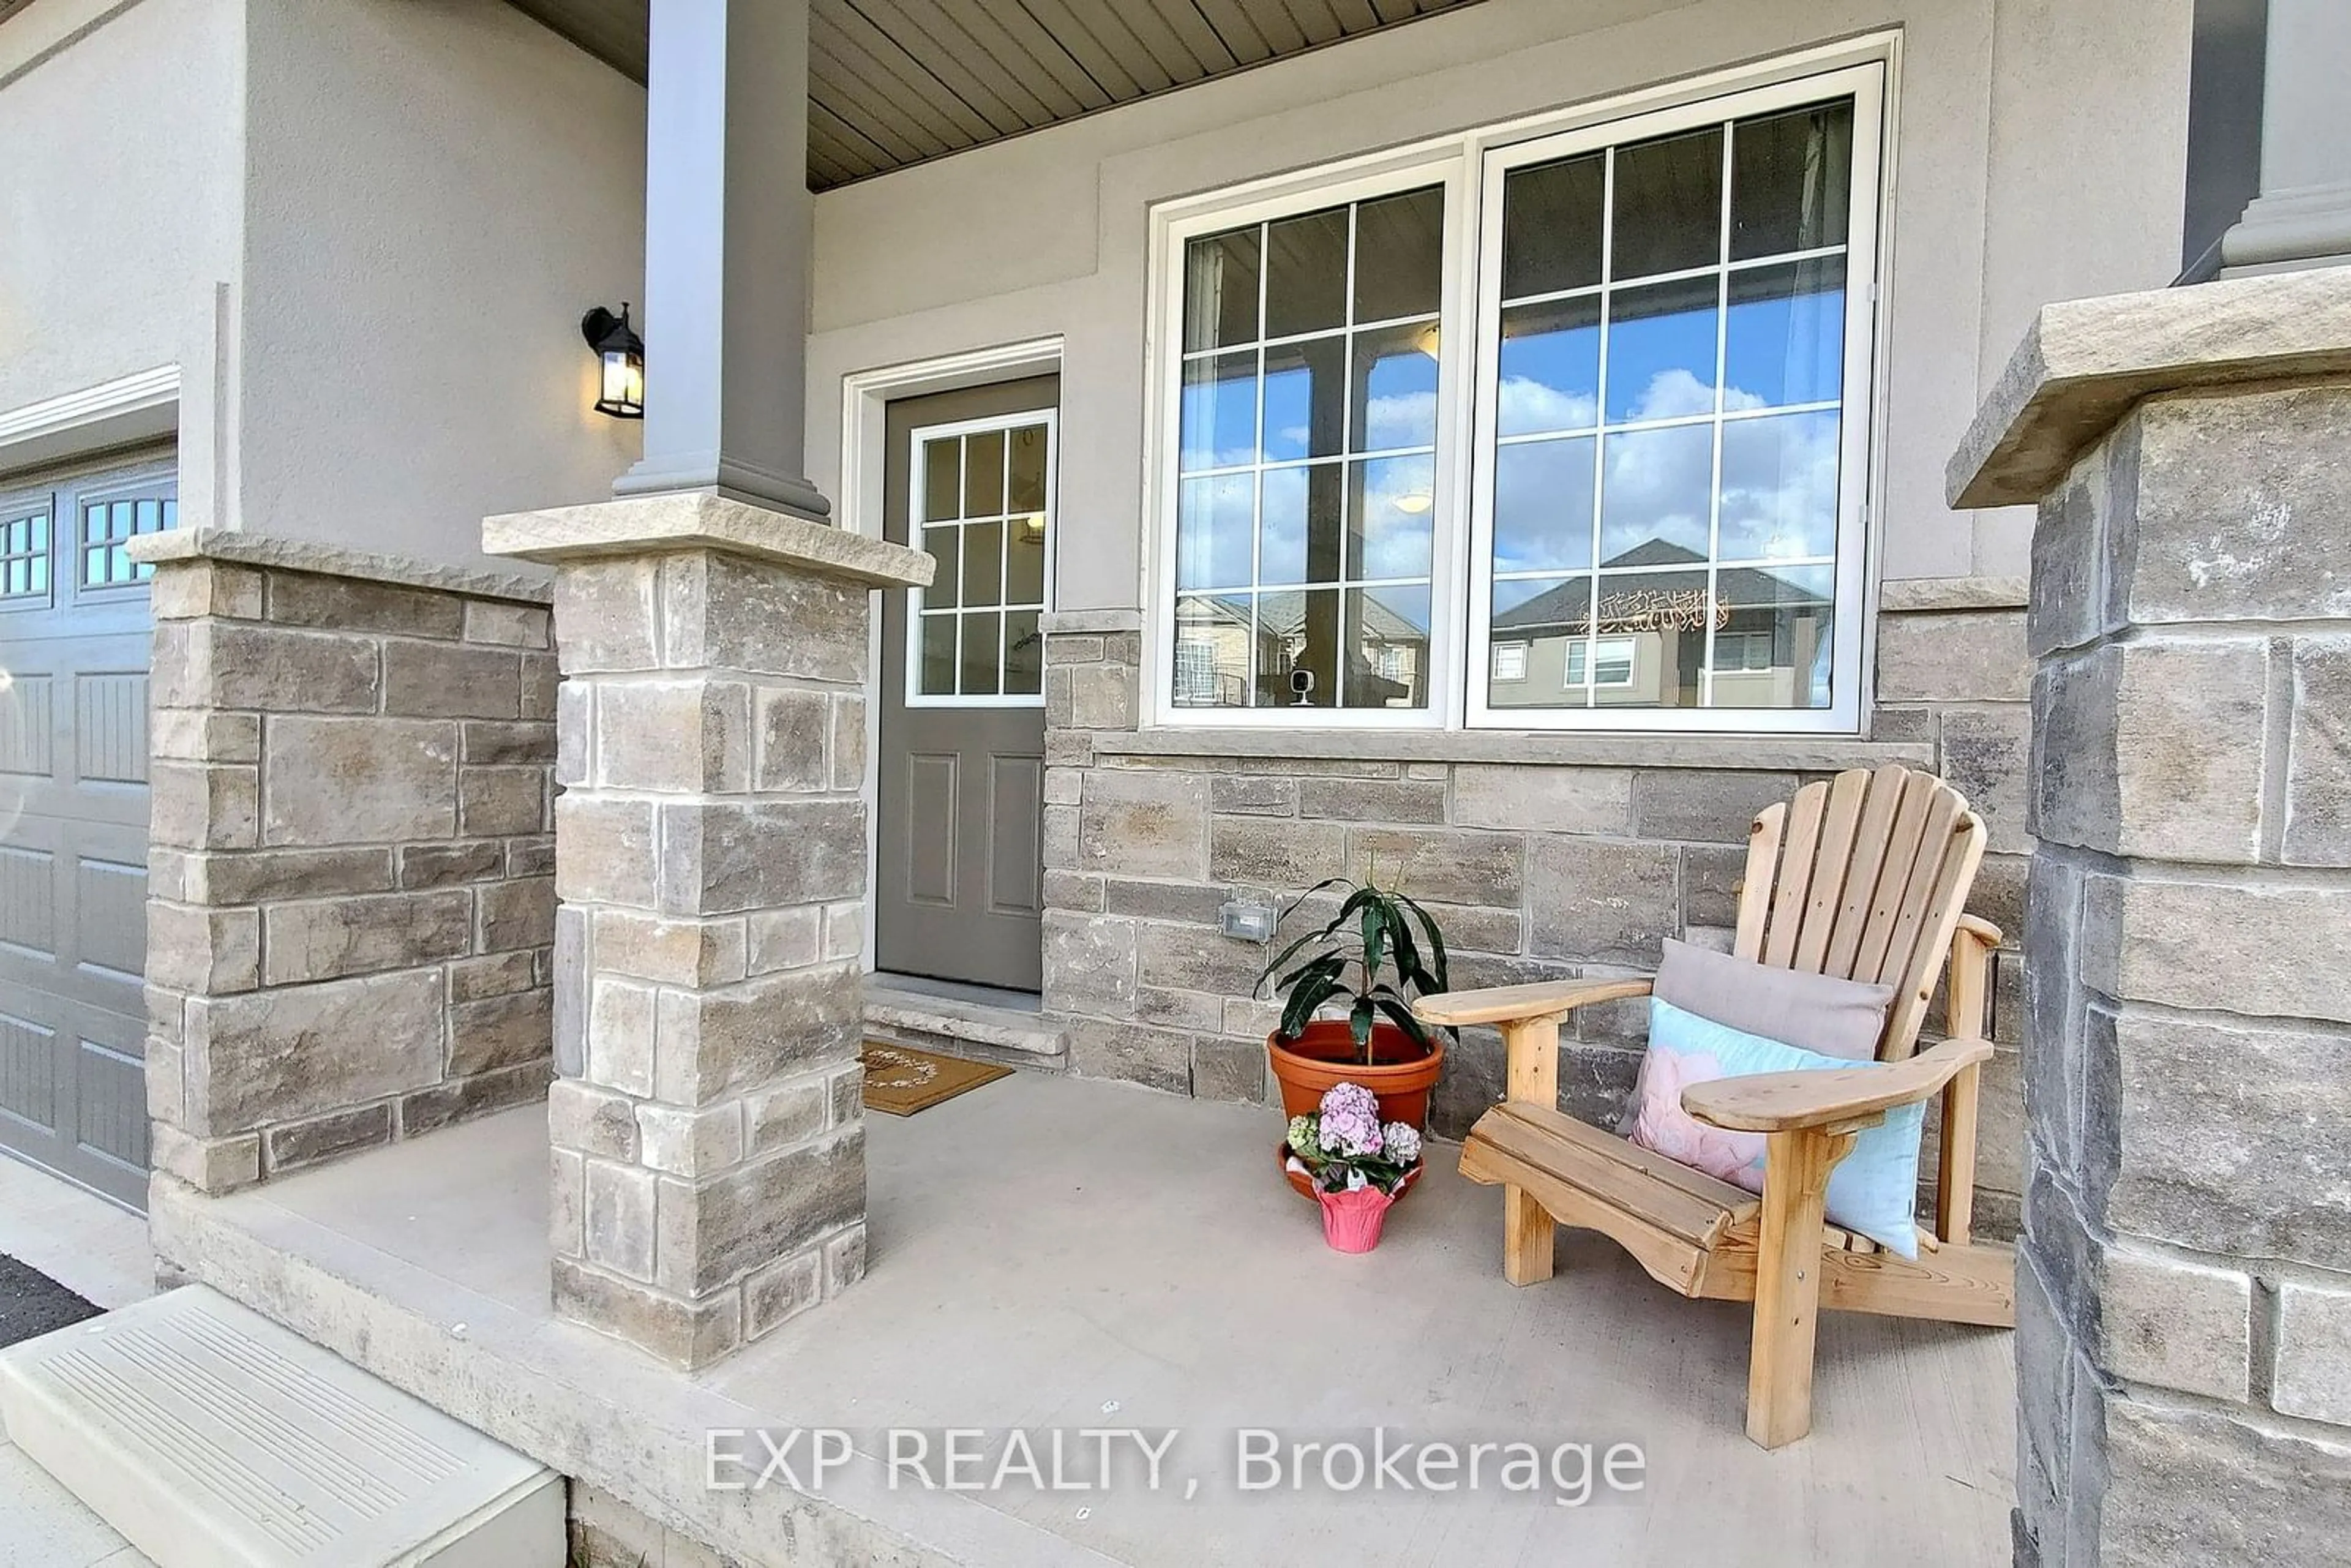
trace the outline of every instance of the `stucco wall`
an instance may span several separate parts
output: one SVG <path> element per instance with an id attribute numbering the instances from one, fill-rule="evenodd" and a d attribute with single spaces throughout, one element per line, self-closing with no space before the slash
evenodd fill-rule
<path id="1" fill-rule="evenodd" d="M 1489 0 L 1482 5 L 820 196 L 809 442 L 813 477 L 837 494 L 841 373 L 1045 334 L 1065 336 L 1061 508 L 1068 538 L 1086 544 L 1061 553 L 1061 608 L 1134 607 L 1138 601 L 1148 207 L 1153 202 L 1627 90 L 1895 25 L 1904 29 L 1896 153 L 1881 575 L 1891 578 L 2022 574 L 2027 521 L 2007 512 L 1954 517 L 1942 500 L 1943 463 L 2032 308 L 2046 299 L 2169 282 L 2179 247 L 2192 0 Z"/>
<path id="2" fill-rule="evenodd" d="M 183 417 L 195 429 L 212 430 L 217 374 L 216 296 L 235 277 L 240 218 L 235 196 L 241 119 L 243 0 L 45 0 L 0 26 L 0 413 L 169 364 L 181 368 Z M 187 442 L 181 456 L 181 517 L 191 525 L 214 520 L 222 448 L 211 440 Z"/>
<path id="3" fill-rule="evenodd" d="M 479 559 L 479 518 L 493 512 L 600 497 L 638 455 L 638 428 L 592 413 L 594 366 L 577 328 L 586 307 L 640 298 L 643 263 L 643 91 L 512 8 L 488 0 L 44 0 L 0 28 L 0 413 L 161 365 L 179 365 L 182 518 L 460 563 Z"/>
<path id="4" fill-rule="evenodd" d="M 593 368 L 577 324 L 589 305 L 642 298 L 643 91 L 506 5 L 375 0 L 250 0 L 243 308 L 241 311 L 243 472 L 238 524 L 248 528 L 455 562 L 479 559 L 479 520 L 488 513 L 601 498 L 638 454 L 638 427 L 592 413 Z"/>

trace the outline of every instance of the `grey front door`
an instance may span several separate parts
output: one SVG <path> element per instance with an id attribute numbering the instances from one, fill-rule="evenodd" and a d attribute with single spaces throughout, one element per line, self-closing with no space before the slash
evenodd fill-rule
<path id="1" fill-rule="evenodd" d="M 125 1203 L 144 1207 L 149 1134 L 143 1059 L 146 860 L 148 839 L 148 686 L 152 631 L 145 573 L 121 549 L 128 537 L 176 526 L 174 475 L 168 462 L 33 486 L 0 486 L 0 1145 Z"/>
<path id="2" fill-rule="evenodd" d="M 1050 605 L 1053 546 L 1058 377 L 1044 377 L 893 402 L 887 411 L 885 537 L 929 550 L 940 562 L 933 587 L 884 597 L 877 821 L 876 968 L 1029 992 L 1041 988 L 1041 827 L 1044 723 L 1041 614 Z"/>

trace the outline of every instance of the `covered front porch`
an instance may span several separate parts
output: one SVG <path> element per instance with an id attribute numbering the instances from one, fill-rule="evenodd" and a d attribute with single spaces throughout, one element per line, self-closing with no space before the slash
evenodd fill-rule
<path id="1" fill-rule="evenodd" d="M 1821 1327 L 1816 1427 L 1807 1442 L 1766 1453 L 1741 1432 L 1750 1310 L 1675 1298 L 1600 1237 L 1562 1231 L 1557 1280 L 1523 1291 L 1503 1282 L 1494 1246 L 1501 1194 L 1459 1179 L 1446 1145 L 1369 1258 L 1327 1251 L 1314 1216 L 1271 1168 L 1279 1117 L 1268 1108 L 1186 1102 L 1133 1087 L 1024 1071 L 909 1118 L 868 1121 L 870 1269 L 851 1306 L 801 1314 L 712 1369 L 682 1375 L 549 1311 L 546 1114 L 527 1106 L 222 1198 L 159 1191 L 158 1242 L 213 1286 L 684 1535 L 749 1561 L 1184 1564 L 1341 1560 L 1374 1563 L 1991 1562 L 2006 1552 L 2014 1448 L 2012 1343 L 2001 1331 L 1830 1313 Z M 1016 1427 L 1045 1451 L 1052 1429 L 1140 1428 L 1165 1449 L 1158 1491 L 1131 1442 L 1113 1461 L 1110 1490 L 1042 1490 L 1017 1474 L 1005 1488 L 955 1493 L 887 1482 L 890 1427 L 922 1429 L 938 1478 L 945 1428 L 981 1427 L 987 1479 Z M 1294 1443 L 1417 1444 L 1533 1443 L 1547 1458 L 1536 1490 L 1504 1492 L 1489 1458 L 1478 1495 L 1374 1488 L 1309 1454 L 1302 1483 L 1241 1493 L 1236 1444 L 1244 1427 Z M 721 1436 L 720 1454 L 748 1453 L 750 1470 L 710 1459 L 713 1429 L 846 1428 L 856 1456 L 809 1496 L 780 1484 L 733 1491 L 766 1458 L 756 1437 Z M 1639 1490 L 1610 1489 L 1598 1465 L 1614 1444 L 1640 1448 Z M 1577 1459 L 1555 1480 L 1547 1456 L 1563 1444 L 1590 1446 L 1590 1500 L 1573 1508 Z M 580 1519 L 625 1518 L 578 1498 Z"/>

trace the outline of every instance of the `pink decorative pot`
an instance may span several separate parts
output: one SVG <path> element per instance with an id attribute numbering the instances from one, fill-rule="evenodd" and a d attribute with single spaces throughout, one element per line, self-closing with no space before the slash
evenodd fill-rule
<path id="1" fill-rule="evenodd" d="M 1382 1233 L 1385 1213 L 1395 1201 L 1395 1197 L 1369 1186 L 1353 1191 L 1319 1192 L 1315 1195 L 1322 1207 L 1326 1242 L 1332 1249 L 1347 1253 L 1366 1253 L 1375 1249 Z"/>

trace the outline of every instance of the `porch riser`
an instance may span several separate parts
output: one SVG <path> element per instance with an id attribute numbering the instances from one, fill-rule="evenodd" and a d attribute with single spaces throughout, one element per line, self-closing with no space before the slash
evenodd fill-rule
<path id="1" fill-rule="evenodd" d="M 199 1279 L 414 1396 L 622 1501 L 684 1538 L 768 1568 L 829 1568 L 842 1563 L 888 1563 L 894 1568 L 956 1568 L 973 1563 L 1021 1563 L 1026 1568 L 1071 1568 L 1094 1560 L 1035 1529 L 961 1499 L 929 1500 L 923 1516 L 953 1547 L 935 1548 L 860 1515 L 884 1504 L 880 1471 L 834 1479 L 843 1507 L 777 1486 L 745 1491 L 712 1491 L 701 1483 L 704 1450 L 710 1429 L 761 1426 L 759 1414 L 580 1329 L 548 1337 L 543 1321 L 524 1317 L 499 1301 L 413 1270 L 371 1248 L 345 1242 L 292 1216 L 250 1207 L 230 1221 L 216 1204 L 175 1183 L 159 1182 L 151 1202 L 158 1250 Z M 453 1321 L 468 1325 L 463 1338 L 448 1332 Z"/>

